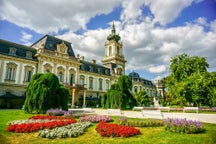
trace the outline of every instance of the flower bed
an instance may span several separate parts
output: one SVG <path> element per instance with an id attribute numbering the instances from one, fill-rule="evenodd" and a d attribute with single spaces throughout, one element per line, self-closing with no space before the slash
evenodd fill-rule
<path id="1" fill-rule="evenodd" d="M 180 133 L 188 133 L 186 134 L 195 133 L 201 133 L 205 131 L 205 130 L 202 123 L 198 121 L 188 120 L 186 118 L 184 119 L 179 119 L 175 118 L 177 119 L 167 118 L 169 119 L 164 120 L 165 124 L 165 129 L 171 131 L 171 132 Z"/>
<path id="2" fill-rule="evenodd" d="M 37 119 L 41 120 L 44 119 L 50 120 L 55 119 L 61 118 L 60 117 L 54 116 L 49 116 L 39 115 L 35 115 L 37 116 L 32 116 L 27 119 L 39 120 Z"/>
<path id="3" fill-rule="evenodd" d="M 96 130 L 101 136 L 106 137 L 129 137 L 131 136 L 140 134 L 140 131 L 138 129 L 131 127 L 127 126 L 123 126 L 116 124 L 107 124 L 106 122 L 102 121 L 97 125 Z"/>
<path id="4" fill-rule="evenodd" d="M 84 133 L 84 130 L 91 125 L 91 122 L 79 122 L 74 124 L 61 127 L 59 127 L 52 129 L 48 129 L 40 130 L 39 132 L 39 136 L 41 136 L 43 138 L 48 138 L 52 139 L 57 137 L 61 138 L 72 137 L 76 137 Z"/>
<path id="5" fill-rule="evenodd" d="M 16 122 L 16 121 L 9 122 L 9 127 L 8 125 L 7 131 L 21 133 L 27 132 L 27 133 L 31 132 L 35 132 L 44 129 L 49 129 L 57 127 L 59 127 L 71 124 L 76 123 L 76 120 L 71 118 L 72 119 L 64 118 L 60 118 L 53 116 L 34 116 L 29 118 L 29 121 L 20 121 L 20 120 Z M 47 121 L 50 120 L 52 121 Z"/>
<path id="6" fill-rule="evenodd" d="M 164 126 L 164 124 L 163 120 L 153 119 L 144 120 L 140 120 L 128 119 L 129 118 L 122 116 L 124 117 L 118 117 L 117 119 L 117 123 L 119 123 L 121 125 L 136 127 L 153 127 Z"/>
<path id="7" fill-rule="evenodd" d="M 106 115 L 88 115 L 90 116 L 80 117 L 79 120 L 81 122 L 86 122 L 87 121 L 95 123 L 101 121 L 109 122 L 113 120 L 108 116 Z"/>
<path id="8" fill-rule="evenodd" d="M 46 111 L 46 114 L 54 116 L 64 116 L 62 115 L 66 116 L 70 116 L 74 113 L 71 111 L 67 111 L 60 109 L 50 109 Z"/>

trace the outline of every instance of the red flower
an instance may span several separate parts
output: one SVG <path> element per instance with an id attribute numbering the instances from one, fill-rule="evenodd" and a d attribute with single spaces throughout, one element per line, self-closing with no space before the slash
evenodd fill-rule
<path id="1" fill-rule="evenodd" d="M 133 135 L 137 135 L 141 133 L 140 132 L 139 130 L 132 127 L 117 125 L 119 124 L 108 124 L 105 122 L 99 122 L 98 126 L 97 124 L 96 130 L 101 136 L 108 137 L 128 137 Z"/>
<path id="2" fill-rule="evenodd" d="M 27 133 L 31 132 L 35 132 L 43 129 L 49 129 L 57 127 L 59 127 L 71 124 L 76 123 L 76 120 L 74 119 L 59 119 L 57 120 L 56 118 L 56 120 L 48 122 L 38 122 L 32 123 L 16 124 L 10 125 L 7 129 L 7 131 L 15 132 L 20 133 L 29 132 Z M 38 118 L 37 116 L 36 120 Z"/>

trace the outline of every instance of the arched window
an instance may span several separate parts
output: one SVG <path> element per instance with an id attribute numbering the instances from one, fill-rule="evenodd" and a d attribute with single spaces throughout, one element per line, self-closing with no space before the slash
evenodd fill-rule
<path id="1" fill-rule="evenodd" d="M 25 71 L 24 82 L 29 82 L 32 76 L 33 72 L 33 70 L 34 68 L 30 66 L 25 66 Z"/>
<path id="2" fill-rule="evenodd" d="M 117 47 L 117 55 L 120 55 L 120 49 L 121 48 Z"/>
<path id="3" fill-rule="evenodd" d="M 93 89 L 93 77 L 89 77 L 89 89 Z"/>
<path id="4" fill-rule="evenodd" d="M 81 75 L 80 78 L 80 84 L 83 85 L 84 85 L 85 80 L 85 76 Z"/>
<path id="5" fill-rule="evenodd" d="M 109 80 L 106 80 L 106 90 L 110 89 L 109 88 Z"/>
<path id="6" fill-rule="evenodd" d="M 112 54 L 112 48 L 113 47 L 109 46 L 109 56 L 113 55 Z"/>
<path id="7" fill-rule="evenodd" d="M 74 74 L 70 74 L 70 85 L 72 86 L 74 82 Z"/>
<path id="8" fill-rule="evenodd" d="M 6 77 L 5 79 L 10 81 L 14 81 L 15 80 L 15 76 L 17 67 L 18 66 L 14 63 L 11 62 L 7 64 L 7 68 Z"/>
<path id="9" fill-rule="evenodd" d="M 75 82 L 75 75 L 76 71 L 72 68 L 69 70 L 69 80 L 71 87 Z"/>
<path id="10" fill-rule="evenodd" d="M 63 76 L 64 76 L 61 71 L 60 73 L 59 71 L 58 75 L 59 81 L 62 82 L 63 82 Z"/>
<path id="11" fill-rule="evenodd" d="M 99 90 L 102 90 L 103 84 L 102 86 L 103 81 L 100 77 L 99 82 Z"/>
<path id="12" fill-rule="evenodd" d="M 136 85 L 134 88 L 134 92 L 137 93 L 138 91 L 138 89 Z"/>
<path id="13" fill-rule="evenodd" d="M 58 72 L 58 77 L 60 82 L 64 82 L 64 71 L 65 71 L 63 67 L 61 66 L 57 68 Z"/>
<path id="14" fill-rule="evenodd" d="M 48 63 L 47 62 L 44 66 L 44 73 L 52 72 L 52 66 Z"/>

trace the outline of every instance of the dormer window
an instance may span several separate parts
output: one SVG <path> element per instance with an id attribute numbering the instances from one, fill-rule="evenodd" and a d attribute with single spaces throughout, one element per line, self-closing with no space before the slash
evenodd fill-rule
<path id="1" fill-rule="evenodd" d="M 32 52 L 30 51 L 26 51 L 26 58 L 32 59 Z"/>
<path id="2" fill-rule="evenodd" d="M 98 73 L 102 73 L 102 72 L 101 68 L 98 68 Z"/>
<path id="3" fill-rule="evenodd" d="M 14 48 L 9 48 L 10 50 L 9 55 L 17 56 L 16 55 L 16 50 L 18 49 Z"/>
<path id="4" fill-rule="evenodd" d="M 109 75 L 109 70 L 107 68 L 105 71 L 106 76 L 107 75 Z"/>
<path id="5" fill-rule="evenodd" d="M 93 72 L 93 66 L 89 66 L 90 73 L 91 72 Z"/>

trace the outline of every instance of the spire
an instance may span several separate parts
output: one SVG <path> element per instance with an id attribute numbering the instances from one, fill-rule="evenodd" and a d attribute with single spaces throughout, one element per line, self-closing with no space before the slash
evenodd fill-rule
<path id="1" fill-rule="evenodd" d="M 116 34 L 116 32 L 114 22 L 113 23 L 111 33 L 107 38 L 108 42 L 109 41 L 113 40 L 117 42 L 122 38 L 120 36 Z"/>
<path id="2" fill-rule="evenodd" d="M 115 34 L 116 30 L 115 29 L 114 21 L 112 27 L 112 34 Z"/>

